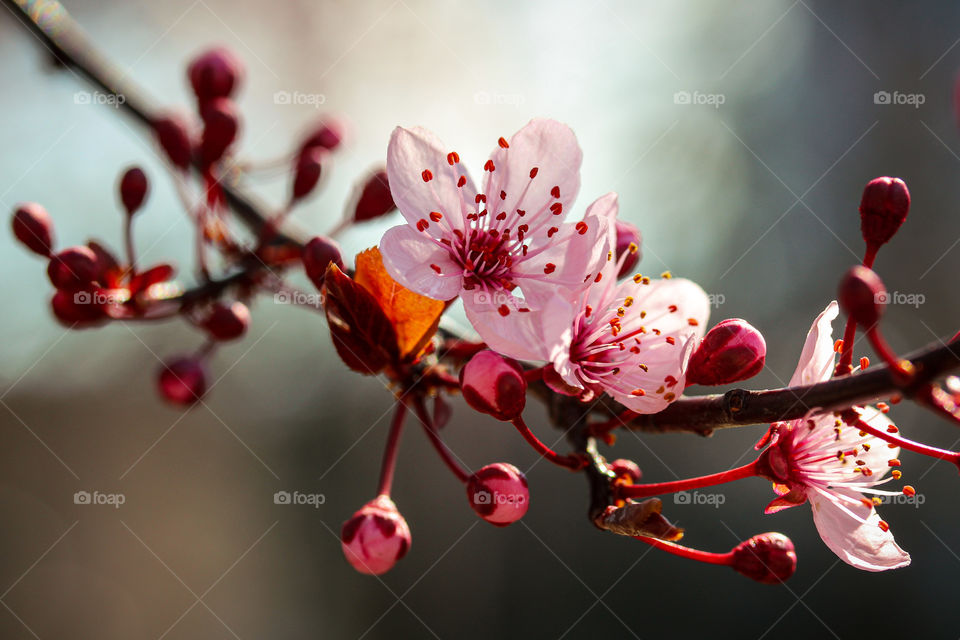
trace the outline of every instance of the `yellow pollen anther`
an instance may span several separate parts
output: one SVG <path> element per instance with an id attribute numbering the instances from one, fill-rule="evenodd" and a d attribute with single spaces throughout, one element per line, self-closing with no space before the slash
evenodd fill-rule
<path id="1" fill-rule="evenodd" d="M 633 304 L 634 300 L 633 296 L 629 296 L 625 298 L 623 306 L 625 307 L 629 307 Z"/>
<path id="2" fill-rule="evenodd" d="M 670 271 L 666 271 L 662 273 L 661 274 L 661 278 L 665 279 L 669 279 L 673 277 Z"/>

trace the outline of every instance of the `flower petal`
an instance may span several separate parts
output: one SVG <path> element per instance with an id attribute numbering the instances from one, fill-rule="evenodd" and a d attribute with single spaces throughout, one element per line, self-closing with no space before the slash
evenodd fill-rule
<path id="1" fill-rule="evenodd" d="M 797 367 L 788 386 L 806 385 L 830 379 L 835 363 L 834 343 L 832 337 L 832 322 L 839 314 L 839 308 L 836 301 L 832 301 L 821 314 L 817 317 L 808 333 Z"/>
<path id="2" fill-rule="evenodd" d="M 476 190 L 464 167 L 458 162 L 452 165 L 448 162 L 448 150 L 433 133 L 418 127 L 408 129 L 397 127 L 391 136 L 387 154 L 387 169 L 390 188 L 394 201 L 409 224 L 416 228 L 419 222 L 436 238 L 443 234 L 443 229 L 464 229 L 465 206 L 475 208 Z M 432 221 L 431 212 L 440 212 L 443 217 L 441 222 Z M 462 175 L 467 180 L 463 187 L 456 186 Z"/>
<path id="3" fill-rule="evenodd" d="M 879 527 L 880 518 L 875 509 L 870 509 L 869 515 L 862 521 L 840 506 L 836 500 L 818 493 L 809 495 L 815 524 L 825 544 L 843 561 L 857 568 L 868 571 L 881 571 L 909 566 L 911 560 L 909 554 L 899 547 L 890 531 L 885 531 Z M 849 492 L 848 497 L 859 499 L 862 495 L 855 492 Z"/>
<path id="4" fill-rule="evenodd" d="M 494 215 L 503 210 L 511 216 L 518 209 L 556 218 L 559 223 L 571 207 L 579 190 L 582 153 L 573 131 L 566 125 L 550 119 L 534 119 L 512 136 L 507 147 L 498 146 L 491 155 L 492 169 L 485 182 L 485 190 L 490 208 Z M 549 208 L 553 203 L 560 203 L 561 213 L 555 216 Z M 499 198 L 502 192 L 506 198 Z M 559 198 L 554 195 L 559 191 Z"/>
<path id="5" fill-rule="evenodd" d="M 462 285 L 462 268 L 452 260 L 448 251 L 427 237 L 407 225 L 399 225 L 387 230 L 381 241 L 380 248 L 385 268 L 393 279 L 412 291 L 437 300 L 450 300 L 460 293 Z M 434 266 L 441 270 L 438 274 Z"/>
<path id="6" fill-rule="evenodd" d="M 547 361 L 565 345 L 568 351 L 572 335 L 572 325 L 575 309 L 568 301 L 556 295 L 544 308 L 521 312 L 512 296 L 501 292 L 498 296 L 510 296 L 507 302 L 496 300 L 491 302 L 480 295 L 475 296 L 467 295 L 462 296 L 468 320 L 489 347 L 503 355 L 521 360 L 534 361 Z M 507 307 L 508 314 L 503 316 L 497 301 Z M 520 303 L 520 308 L 526 308 Z"/>

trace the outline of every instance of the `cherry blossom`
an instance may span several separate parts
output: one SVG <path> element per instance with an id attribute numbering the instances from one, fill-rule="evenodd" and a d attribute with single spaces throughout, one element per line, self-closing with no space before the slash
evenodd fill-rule
<path id="1" fill-rule="evenodd" d="M 886 522 L 881 520 L 869 495 L 898 495 L 894 492 L 874 488 L 890 480 L 882 478 L 892 466 L 898 465 L 897 456 L 899 449 L 846 423 L 832 413 L 813 413 L 804 418 L 779 424 L 773 443 L 764 456 L 779 497 L 772 501 L 766 511 L 771 513 L 809 501 L 817 529 L 826 545 L 844 561 L 853 566 L 867 571 L 880 571 L 902 567 L 910 563 L 910 555 L 898 546 Z M 815 321 L 808 334 L 798 366 L 790 381 L 791 387 L 816 383 L 830 379 L 834 366 L 835 355 L 831 323 L 839 314 L 837 302 L 832 302 Z M 878 430 L 886 430 L 893 424 L 882 412 L 873 407 L 855 408 L 863 421 Z"/>

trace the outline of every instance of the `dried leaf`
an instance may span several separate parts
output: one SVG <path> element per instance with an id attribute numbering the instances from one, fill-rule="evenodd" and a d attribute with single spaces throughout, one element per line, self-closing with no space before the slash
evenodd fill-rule
<path id="1" fill-rule="evenodd" d="M 324 308 L 336 350 L 346 365 L 355 371 L 365 374 L 375 374 L 388 365 L 398 361 L 397 336 L 393 325 L 384 313 L 377 301 L 369 292 L 345 274 L 336 265 L 332 264 L 328 267 L 324 280 Z"/>
<path id="2" fill-rule="evenodd" d="M 638 503 L 630 503 L 622 507 L 609 507 L 605 513 L 600 517 L 599 525 L 603 528 L 619 535 L 653 537 L 669 541 L 679 540 L 683 535 L 683 529 L 675 527 L 661 515 L 662 507 L 662 501 L 656 498 L 652 498 Z"/>
<path id="3" fill-rule="evenodd" d="M 425 297 L 405 288 L 394 280 L 387 272 L 383 265 L 381 253 L 375 246 L 357 255 L 355 280 L 374 296 L 396 330 L 399 352 L 403 358 L 416 357 L 436 332 L 440 318 L 446 306 L 444 302 Z"/>

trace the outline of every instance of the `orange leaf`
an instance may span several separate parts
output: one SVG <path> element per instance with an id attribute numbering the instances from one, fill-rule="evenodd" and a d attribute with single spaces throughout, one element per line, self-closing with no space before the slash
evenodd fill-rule
<path id="1" fill-rule="evenodd" d="M 416 357 L 436 332 L 440 318 L 446 306 L 445 302 L 431 299 L 404 288 L 389 275 L 383 265 L 381 253 L 378 248 L 374 247 L 358 254 L 356 260 L 355 281 L 369 291 L 378 302 L 396 330 L 399 350 L 402 357 Z"/>

